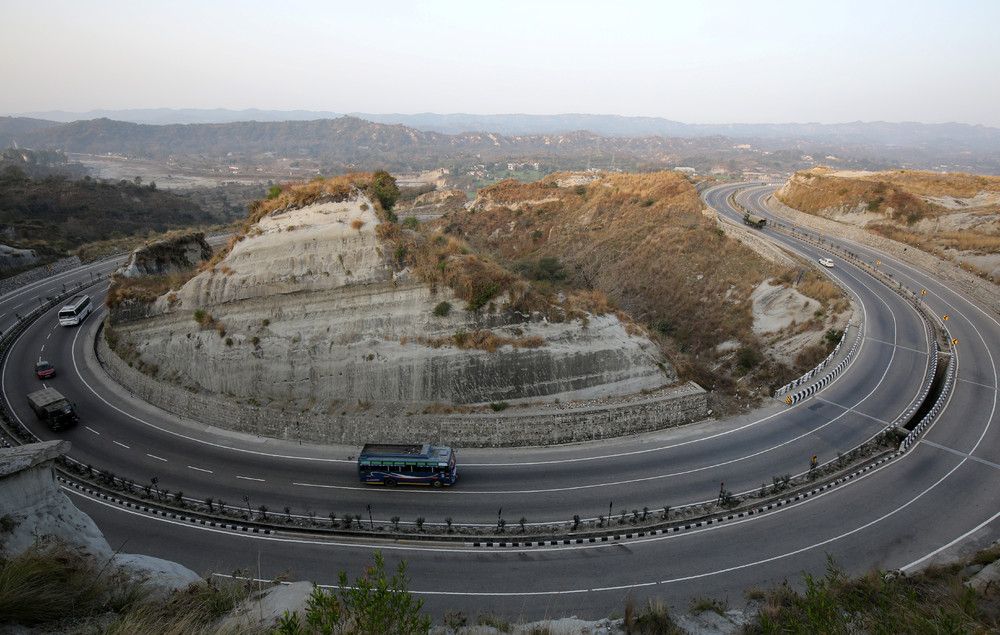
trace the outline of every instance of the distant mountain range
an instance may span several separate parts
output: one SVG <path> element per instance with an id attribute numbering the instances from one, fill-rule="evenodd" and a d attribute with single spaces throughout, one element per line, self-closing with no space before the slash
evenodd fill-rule
<path id="1" fill-rule="evenodd" d="M 516 161 L 534 162 L 553 170 L 601 168 L 640 170 L 689 166 L 701 171 L 786 173 L 818 163 L 844 169 L 887 169 L 904 168 L 1000 175 L 1000 129 L 962 124 L 877 123 L 688 125 L 663 119 L 590 115 L 366 115 L 362 117 L 303 111 L 185 111 L 157 110 L 102 113 L 139 119 L 238 119 L 224 123 L 139 123 L 108 118 L 76 119 L 67 123 L 49 119 L 0 117 L 0 148 L 58 150 L 73 154 L 109 154 L 185 163 L 269 166 L 284 170 L 299 165 L 324 173 L 382 169 L 409 172 L 443 167 L 467 171 L 468 167 L 493 162 Z"/>
<path id="2" fill-rule="evenodd" d="M 18 116 L 63 123 L 104 118 L 147 125 L 190 124 L 218 124 L 242 122 L 283 122 L 334 119 L 349 116 L 380 124 L 399 124 L 423 131 L 454 135 L 466 132 L 485 132 L 506 135 L 528 135 L 561 134 L 584 131 L 605 137 L 644 137 L 653 136 L 683 138 L 722 136 L 735 139 L 804 139 L 835 145 L 874 145 L 914 147 L 944 151 L 1000 152 L 1000 128 L 954 123 L 925 124 L 921 123 L 856 122 L 832 124 L 808 123 L 742 124 L 687 124 L 662 118 L 580 114 L 543 115 L 507 114 L 490 115 L 425 113 L 408 115 L 403 114 L 343 113 L 304 110 L 140 109 L 136 110 L 96 110 L 84 113 L 57 111 L 26 113 Z"/>

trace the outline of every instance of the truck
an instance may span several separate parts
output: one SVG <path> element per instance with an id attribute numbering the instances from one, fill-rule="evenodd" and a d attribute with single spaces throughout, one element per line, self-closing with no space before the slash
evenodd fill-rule
<path id="1" fill-rule="evenodd" d="M 78 417 L 69 401 L 53 388 L 45 388 L 27 395 L 28 402 L 40 420 L 45 421 L 54 432 L 75 425 L 78 421 Z"/>
<path id="2" fill-rule="evenodd" d="M 759 229 L 764 227 L 767 223 L 766 219 L 760 216 L 752 214 L 748 212 L 744 216 L 743 221 L 744 219 L 745 224 L 755 227 Z"/>

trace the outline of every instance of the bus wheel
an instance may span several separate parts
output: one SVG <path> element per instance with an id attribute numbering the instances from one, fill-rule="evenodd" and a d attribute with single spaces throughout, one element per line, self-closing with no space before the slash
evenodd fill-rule
<path id="1" fill-rule="evenodd" d="M 384 480 L 386 487 L 393 487 L 396 485 L 396 481 L 394 479 L 388 478 Z"/>
<path id="2" fill-rule="evenodd" d="M 435 488 L 440 488 L 442 487 L 442 483 L 441 481 L 436 479 L 437 480 L 432 481 L 432 486 Z"/>

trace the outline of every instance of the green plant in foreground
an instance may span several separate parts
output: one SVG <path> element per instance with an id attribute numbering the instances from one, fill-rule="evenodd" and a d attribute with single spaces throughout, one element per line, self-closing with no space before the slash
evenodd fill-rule
<path id="1" fill-rule="evenodd" d="M 691 603 L 691 611 L 694 613 L 700 613 L 706 611 L 712 611 L 721 615 L 725 613 L 726 607 L 722 602 L 713 598 L 705 597 L 699 597 L 693 599 Z"/>
<path id="2" fill-rule="evenodd" d="M 37 624 L 72 617 L 84 616 L 100 608 L 102 599 L 109 590 L 108 578 L 101 579 L 94 564 L 78 552 L 60 544 L 45 546 L 36 546 L 9 560 L 0 561 L 0 623 L 10 622 L 27 625 Z"/>
<path id="3" fill-rule="evenodd" d="M 890 575 L 883 571 L 874 571 L 850 579 L 831 557 L 827 555 L 827 573 L 821 577 L 804 574 L 804 590 L 799 594 L 787 582 L 767 592 L 765 602 L 758 615 L 757 622 L 747 625 L 746 633 L 934 633 L 958 633 L 995 632 L 1000 623 L 995 599 L 992 607 L 980 607 L 979 602 L 987 602 L 972 589 L 964 586 L 958 572 L 961 564 L 950 568 L 932 568 L 913 577 Z"/>
<path id="4" fill-rule="evenodd" d="M 339 572 L 339 588 L 336 593 L 315 587 L 308 601 L 304 624 L 297 613 L 285 613 L 275 634 L 284 635 L 344 633 L 349 623 L 352 627 L 350 632 L 362 635 L 382 635 L 390 632 L 400 635 L 424 634 L 429 632 L 431 624 L 430 617 L 419 614 L 423 604 L 423 600 L 415 600 L 408 590 L 409 579 L 406 575 L 406 561 L 401 561 L 395 574 L 390 577 L 386 575 L 384 557 L 376 550 L 373 555 L 374 563 L 367 568 L 364 575 L 349 583 L 346 572 Z"/>
<path id="5" fill-rule="evenodd" d="M 476 618 L 476 624 L 480 626 L 486 626 L 494 628 L 499 631 L 505 633 L 510 633 L 510 624 L 504 619 L 488 613 L 479 613 Z"/>
<path id="6" fill-rule="evenodd" d="M 638 614 L 630 597 L 626 606 L 624 621 L 626 632 L 632 635 L 683 635 L 685 631 L 681 630 L 671 618 L 668 607 L 660 600 L 649 599 L 643 611 Z"/>

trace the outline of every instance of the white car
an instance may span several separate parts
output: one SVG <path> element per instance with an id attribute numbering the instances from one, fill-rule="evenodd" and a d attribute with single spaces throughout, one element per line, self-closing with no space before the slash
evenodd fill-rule
<path id="1" fill-rule="evenodd" d="M 818 262 L 823 266 L 829 268 L 830 268 L 834 267 L 834 263 L 832 259 L 826 258 L 819 258 Z"/>

